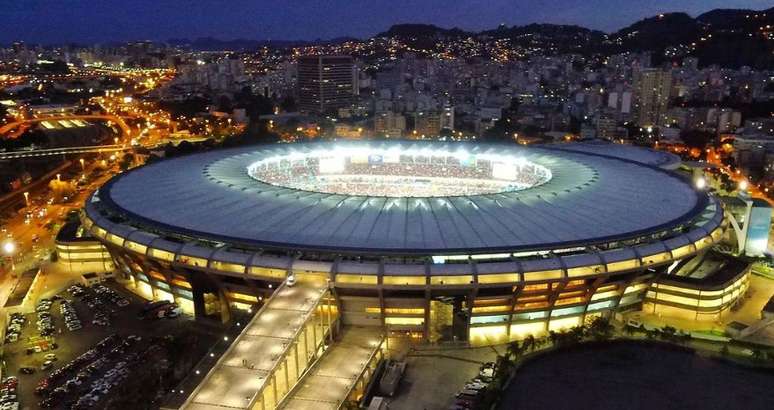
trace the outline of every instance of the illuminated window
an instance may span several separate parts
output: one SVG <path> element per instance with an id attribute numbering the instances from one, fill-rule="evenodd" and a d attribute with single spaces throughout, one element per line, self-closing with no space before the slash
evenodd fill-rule
<path id="1" fill-rule="evenodd" d="M 478 282 L 482 284 L 505 283 L 515 283 L 520 281 L 519 275 L 516 273 L 504 273 L 500 274 L 496 274 L 478 275 Z"/>
<path id="2" fill-rule="evenodd" d="M 591 301 L 594 301 L 608 298 L 618 296 L 618 291 L 616 290 L 612 290 L 614 291 L 601 292 L 597 292 L 591 297 Z"/>
<path id="3" fill-rule="evenodd" d="M 251 266 L 249 269 L 249 274 L 253 275 L 265 277 L 276 278 L 284 279 L 287 275 L 287 271 L 283 269 L 271 268 L 262 267 L 256 266 Z"/>
<path id="4" fill-rule="evenodd" d="M 517 313 L 513 315 L 513 321 L 522 321 L 542 319 L 548 316 L 548 311 L 537 311 L 535 312 Z"/>
<path id="5" fill-rule="evenodd" d="M 211 265 L 212 268 L 217 270 L 238 273 L 244 273 L 245 269 L 245 266 L 240 264 L 229 263 L 217 261 L 213 261 Z"/>
<path id="6" fill-rule="evenodd" d="M 590 311 L 594 311 L 608 309 L 613 307 L 615 302 L 614 300 L 608 300 L 606 301 L 598 302 L 590 304 L 589 305 L 587 310 Z"/>
<path id="7" fill-rule="evenodd" d="M 556 300 L 555 305 L 559 306 L 566 305 L 581 303 L 586 300 L 585 299 L 584 297 L 571 297 L 573 298 L 568 298 L 560 299 Z"/>
<path id="8" fill-rule="evenodd" d="M 507 305 L 501 305 L 499 306 L 485 306 L 473 307 L 472 310 L 473 313 L 493 313 L 498 312 L 509 311 L 511 306 Z"/>
<path id="9" fill-rule="evenodd" d="M 602 265 L 594 265 L 592 266 L 587 266 L 571 268 L 567 269 L 568 278 L 569 277 L 585 276 L 592 275 L 602 273 L 605 271 Z"/>
<path id="10" fill-rule="evenodd" d="M 672 249 L 672 254 L 673 258 L 678 259 L 690 254 L 693 252 L 694 248 L 692 244 L 690 244 L 678 248 L 673 250 Z"/>
<path id="11" fill-rule="evenodd" d="M 562 270 L 546 270 L 548 271 L 526 272 L 524 274 L 524 281 L 543 281 L 562 278 Z"/>
<path id="12" fill-rule="evenodd" d="M 337 283 L 358 284 L 376 285 L 378 278 L 376 275 L 366 275 L 344 274 L 337 274 L 335 278 Z"/>
<path id="13" fill-rule="evenodd" d="M 548 288 L 548 284 L 532 284 L 530 285 L 525 285 L 523 289 L 524 292 L 532 292 L 536 291 L 547 290 Z"/>
<path id="14" fill-rule="evenodd" d="M 638 268 L 639 264 L 638 260 L 634 259 L 609 263 L 607 265 L 607 271 L 612 272 L 623 271 Z"/>
<path id="15" fill-rule="evenodd" d="M 185 264 L 190 266 L 199 267 L 207 267 L 208 261 L 207 259 L 195 257 L 192 257 L 184 255 L 178 255 L 178 263 Z"/>
<path id="16" fill-rule="evenodd" d="M 504 315 L 496 315 L 494 316 L 473 316 L 471 319 L 471 324 L 481 324 L 494 323 L 507 322 L 510 316 Z"/>
<path id="17" fill-rule="evenodd" d="M 228 295 L 229 299 L 233 299 L 250 302 L 258 302 L 258 298 L 252 295 L 250 295 L 234 292 L 227 292 L 227 297 Z"/>
<path id="18" fill-rule="evenodd" d="M 472 275 L 463 275 L 459 276 L 431 276 L 430 279 L 432 285 L 463 285 L 470 284 L 473 279 Z"/>
<path id="19" fill-rule="evenodd" d="M 424 325 L 424 318 L 404 317 L 386 317 L 384 322 L 388 325 Z"/>
<path id="20" fill-rule="evenodd" d="M 170 262 L 174 260 L 174 253 L 159 249 L 154 248 L 150 248 L 150 256 L 158 259 L 166 261 L 170 261 Z"/>
<path id="21" fill-rule="evenodd" d="M 383 276 L 383 284 L 388 285 L 425 285 L 427 279 L 423 276 Z"/>
<path id="22" fill-rule="evenodd" d="M 665 262 L 671 260 L 671 254 L 668 252 L 663 252 L 653 255 L 645 256 L 642 258 L 644 266 Z"/>
<path id="23" fill-rule="evenodd" d="M 117 245 L 122 246 L 125 239 L 117 235 L 110 233 L 106 235 L 106 239 L 112 243 Z"/>

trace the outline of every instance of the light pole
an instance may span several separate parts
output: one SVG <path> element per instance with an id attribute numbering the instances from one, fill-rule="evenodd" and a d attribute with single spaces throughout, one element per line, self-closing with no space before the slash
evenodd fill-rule
<path id="1" fill-rule="evenodd" d="M 82 170 L 85 170 L 85 160 L 82 158 L 80 158 L 79 161 L 82 167 Z"/>
<path id="2" fill-rule="evenodd" d="M 23 194 L 25 199 L 25 204 L 28 208 L 29 206 L 29 192 L 25 191 Z"/>
<path id="3" fill-rule="evenodd" d="M 61 183 L 61 174 L 57 173 L 56 175 L 57 181 L 60 181 Z"/>
<path id="4" fill-rule="evenodd" d="M 3 251 L 10 260 L 11 262 L 11 270 L 12 274 L 15 273 L 15 267 L 14 258 L 13 258 L 16 248 L 16 246 L 11 240 L 7 241 L 3 244 Z"/>

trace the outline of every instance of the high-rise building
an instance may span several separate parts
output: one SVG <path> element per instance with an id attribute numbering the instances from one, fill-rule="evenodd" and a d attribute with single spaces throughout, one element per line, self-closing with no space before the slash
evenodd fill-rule
<path id="1" fill-rule="evenodd" d="M 641 71 L 637 83 L 636 89 L 639 107 L 638 111 L 639 117 L 639 125 L 645 127 L 664 125 L 669 102 L 672 79 L 671 72 L 658 69 L 646 69 Z"/>
<path id="2" fill-rule="evenodd" d="M 618 133 L 617 122 L 615 117 L 610 111 L 600 112 L 596 119 L 596 137 L 603 139 L 612 140 L 618 138 Z"/>
<path id="3" fill-rule="evenodd" d="M 436 136 L 440 134 L 442 118 L 440 112 L 430 111 L 428 112 L 418 112 L 415 116 L 415 130 L 417 135 Z"/>
<path id="4" fill-rule="evenodd" d="M 298 59 L 298 105 L 300 110 L 304 112 L 318 113 L 323 114 L 332 112 L 340 108 L 348 106 L 352 103 L 355 92 L 354 83 L 354 67 L 352 58 L 348 56 L 303 56 Z"/>
<path id="5" fill-rule="evenodd" d="M 374 118 L 374 132 L 379 136 L 396 137 L 400 137 L 406 129 L 406 118 L 402 115 L 389 111 L 387 112 L 378 113 Z"/>

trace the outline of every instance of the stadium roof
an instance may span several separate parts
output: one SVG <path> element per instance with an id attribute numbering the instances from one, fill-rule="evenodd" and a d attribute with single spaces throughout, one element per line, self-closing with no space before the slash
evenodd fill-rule
<path id="1" fill-rule="evenodd" d="M 352 196 L 303 191 L 265 184 L 247 176 L 247 165 L 267 156 L 327 147 L 324 143 L 262 146 L 216 151 L 167 160 L 130 171 L 113 179 L 96 194 L 100 205 L 127 218 L 129 224 L 159 231 L 239 245 L 293 250 L 349 253 L 420 254 L 482 253 L 573 247 L 639 237 L 678 227 L 700 215 L 707 205 L 707 195 L 693 189 L 689 182 L 665 170 L 626 159 L 549 147 L 532 148 L 514 145 L 413 142 L 372 142 L 416 149 L 451 150 L 465 149 L 473 153 L 510 153 L 547 167 L 553 172 L 553 178 L 545 184 L 522 191 L 483 195 L 436 198 L 395 198 Z"/>
<path id="2" fill-rule="evenodd" d="M 666 169 L 672 170 L 678 168 L 682 162 L 681 158 L 677 155 L 663 151 L 658 151 L 653 149 L 628 145 L 612 143 L 604 140 L 591 140 L 586 141 L 563 144 L 557 147 L 565 150 L 604 155 L 633 161 Z"/>

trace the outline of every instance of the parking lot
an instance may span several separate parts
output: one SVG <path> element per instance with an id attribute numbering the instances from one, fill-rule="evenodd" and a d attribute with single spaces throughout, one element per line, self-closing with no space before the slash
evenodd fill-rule
<path id="1" fill-rule="evenodd" d="M 21 327 L 18 340 L 4 345 L 6 367 L 4 375 L 18 376 L 17 395 L 23 409 L 39 408 L 40 404 L 56 408 L 72 407 L 82 400 L 81 408 L 109 408 L 128 391 L 129 377 L 145 380 L 146 376 L 153 376 L 152 371 L 137 372 L 139 363 L 158 363 L 169 362 L 176 367 L 175 360 L 185 359 L 184 367 L 196 362 L 217 337 L 217 328 L 201 326 L 188 316 L 171 314 L 175 318 L 157 318 L 158 314 L 143 320 L 138 317 L 147 305 L 144 300 L 114 284 L 108 284 L 106 288 L 89 288 L 73 292 L 64 290 L 49 298 L 49 302 L 36 302 L 36 309 L 41 311 L 25 315 L 26 321 Z M 185 339 L 192 348 L 173 360 L 168 357 L 180 339 Z M 182 377 L 189 369 L 169 369 Z M 44 379 L 50 380 L 47 387 L 36 390 Z M 157 380 L 147 392 L 152 395 L 158 385 Z M 150 402 L 148 395 L 142 398 Z"/>
<path id="2" fill-rule="evenodd" d="M 455 408 L 465 408 L 456 396 L 464 390 L 480 389 L 484 386 L 471 386 L 471 380 L 478 377 L 483 364 L 496 360 L 496 351 L 492 348 L 436 348 L 426 347 L 414 349 L 404 356 L 399 354 L 407 364 L 405 375 L 401 381 L 395 396 L 388 400 L 390 408 L 405 410 L 443 410 Z"/>

